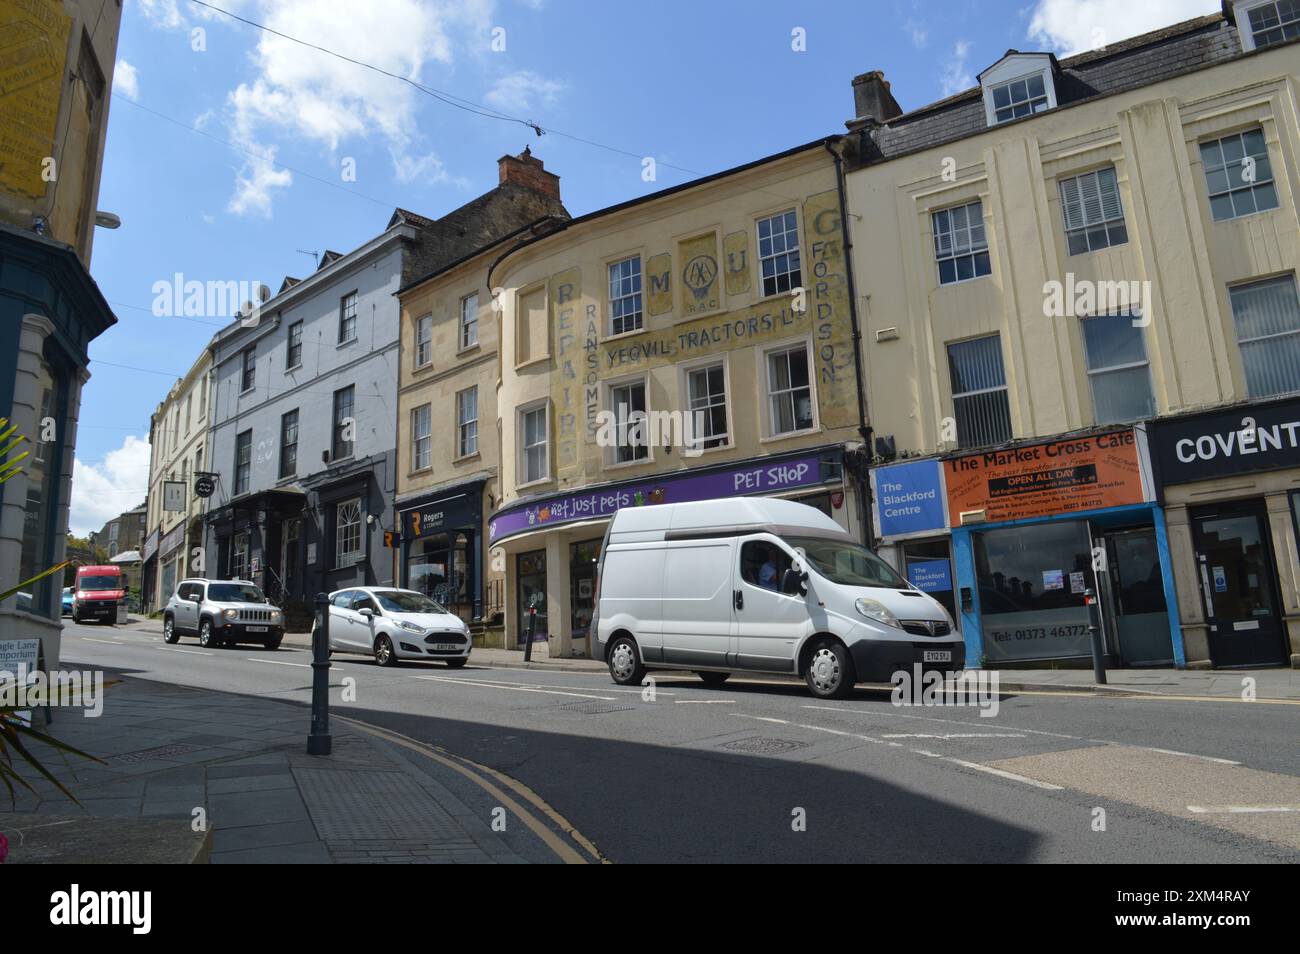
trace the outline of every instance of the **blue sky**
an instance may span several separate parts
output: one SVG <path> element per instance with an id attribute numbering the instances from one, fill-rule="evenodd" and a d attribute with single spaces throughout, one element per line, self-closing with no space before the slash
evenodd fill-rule
<path id="1" fill-rule="evenodd" d="M 91 380 L 84 391 L 71 529 L 82 534 L 143 499 L 147 480 L 149 415 L 228 314 L 188 320 L 153 315 L 154 285 L 181 272 L 186 280 L 265 282 L 274 292 L 285 275 L 304 276 L 315 264 L 304 251 L 350 250 L 380 231 L 397 204 L 437 218 L 497 184 L 496 158 L 527 146 L 559 176 L 565 206 L 577 215 L 835 133 L 852 114 L 851 78 L 862 71 L 882 69 L 903 109 L 912 109 L 974 84 L 973 76 L 1011 47 L 1072 53 L 1219 8 L 1217 0 L 859 0 L 852 2 L 580 2 L 568 0 L 211 0 L 213 5 L 501 113 L 607 146 L 603 148 L 454 108 L 400 82 L 281 39 L 188 0 L 127 0 L 121 31 L 99 207 L 122 216 L 122 228 L 97 233 L 91 270 L 120 321 L 91 346 Z M 657 181 L 642 181 L 642 156 L 657 159 Z M 792 50 L 794 30 L 802 28 L 805 50 Z"/>

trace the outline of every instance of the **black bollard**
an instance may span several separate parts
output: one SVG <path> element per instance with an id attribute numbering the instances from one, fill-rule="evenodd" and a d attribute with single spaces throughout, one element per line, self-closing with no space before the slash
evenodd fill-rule
<path id="1" fill-rule="evenodd" d="M 331 737 L 329 733 L 329 673 L 330 665 L 328 652 L 329 642 L 328 638 L 329 626 L 328 599 L 325 593 L 318 593 L 315 599 L 315 607 L 319 624 L 314 628 L 312 641 L 313 659 L 311 665 L 313 670 L 311 716 L 311 729 L 307 742 L 307 753 L 311 755 L 329 755 L 331 751 Z"/>
<path id="2" fill-rule="evenodd" d="M 531 661 L 532 650 L 536 627 L 536 620 L 537 612 L 535 599 L 530 605 L 530 615 L 524 659 L 526 663 Z"/>
<path id="3" fill-rule="evenodd" d="M 1088 588 L 1084 592 L 1085 603 L 1088 607 L 1089 617 L 1089 629 L 1095 681 L 1097 685 L 1105 685 L 1107 681 L 1105 668 L 1098 602 L 1094 589 Z"/>

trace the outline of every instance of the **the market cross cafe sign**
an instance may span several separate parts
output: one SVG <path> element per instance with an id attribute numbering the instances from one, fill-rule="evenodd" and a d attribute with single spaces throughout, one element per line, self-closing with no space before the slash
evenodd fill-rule
<path id="1" fill-rule="evenodd" d="M 1256 404 L 1223 411 L 1162 419 L 1151 424 L 1152 455 L 1156 464 L 1157 476 L 1162 485 L 1179 484 L 1238 474 L 1300 466 L 1300 402 L 1294 399 L 1265 405 Z"/>
<path id="2" fill-rule="evenodd" d="M 949 514 L 955 526 L 973 519 L 989 523 L 1042 517 L 1143 503 L 1149 500 L 1148 482 L 1144 480 L 1139 433 L 1129 429 L 955 457 L 944 462 Z"/>

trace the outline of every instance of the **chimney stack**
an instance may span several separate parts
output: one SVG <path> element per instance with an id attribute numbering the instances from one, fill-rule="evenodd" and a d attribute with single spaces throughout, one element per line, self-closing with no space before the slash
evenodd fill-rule
<path id="1" fill-rule="evenodd" d="M 552 173 L 545 171 L 543 162 L 532 156 L 530 148 L 526 146 L 518 156 L 504 156 L 499 159 L 499 185 L 511 184 L 560 200 L 559 177 Z"/>
<path id="2" fill-rule="evenodd" d="M 871 71 L 857 76 L 852 80 L 855 104 L 856 118 L 850 125 L 880 125 L 900 115 L 902 110 L 890 92 L 890 86 L 882 71 Z"/>

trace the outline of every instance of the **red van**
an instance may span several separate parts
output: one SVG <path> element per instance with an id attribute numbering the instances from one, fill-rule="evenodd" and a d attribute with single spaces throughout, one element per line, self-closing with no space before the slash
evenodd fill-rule
<path id="1" fill-rule="evenodd" d="M 73 590 L 72 617 L 77 624 L 90 619 L 112 623 L 116 622 L 118 604 L 125 596 L 125 581 L 120 568 L 115 565 L 82 566 L 77 569 L 75 584 Z"/>

